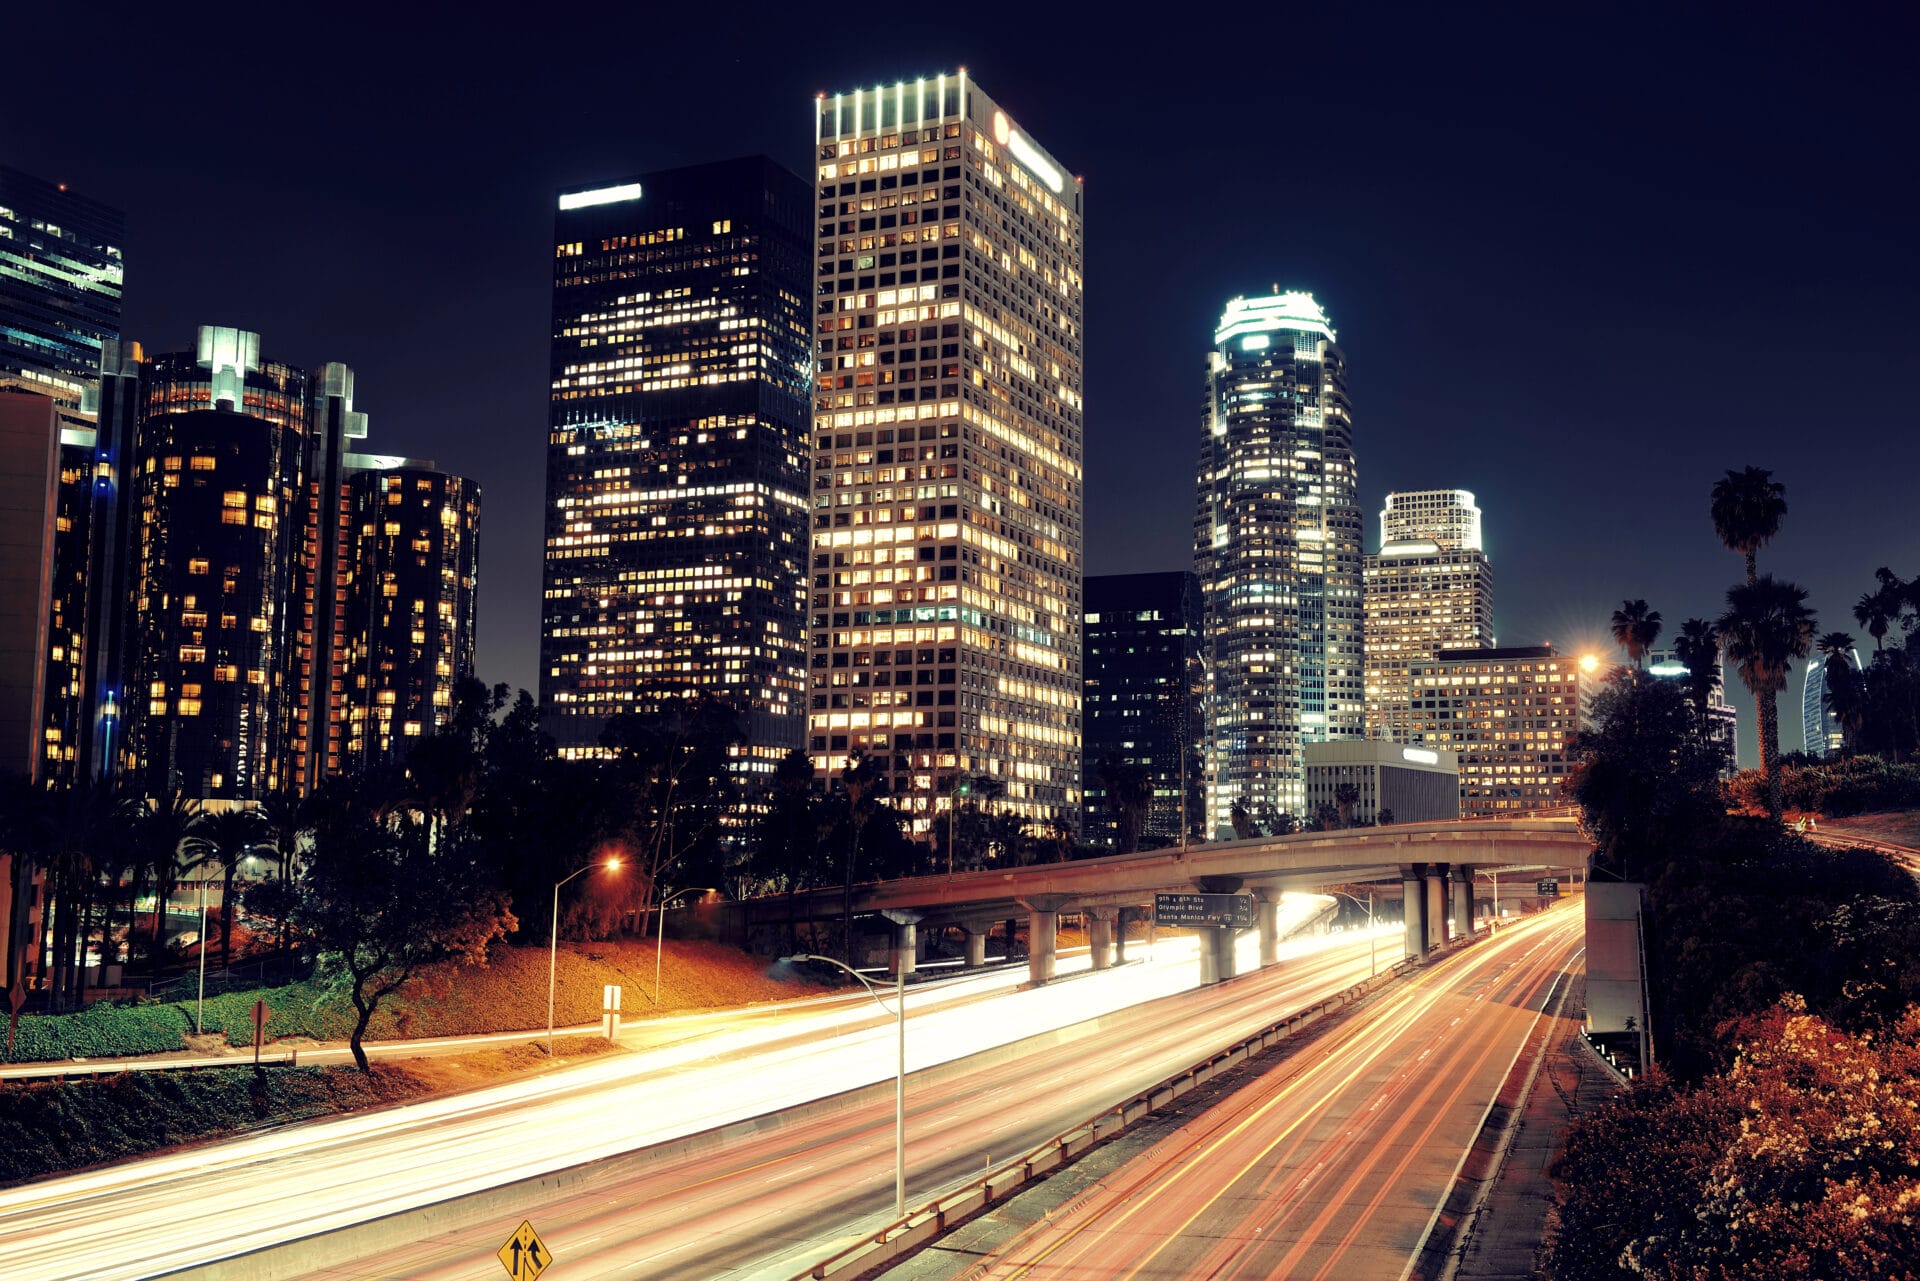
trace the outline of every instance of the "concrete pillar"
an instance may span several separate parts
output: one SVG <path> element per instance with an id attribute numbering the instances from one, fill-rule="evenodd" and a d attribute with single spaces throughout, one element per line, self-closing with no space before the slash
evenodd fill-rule
<path id="1" fill-rule="evenodd" d="M 1252 891 L 1255 902 L 1255 913 L 1259 939 L 1259 967 L 1264 968 L 1278 965 L 1278 908 L 1280 897 L 1280 891 L 1255 886 Z"/>
<path id="2" fill-rule="evenodd" d="M 1448 865 L 1443 863 L 1429 864 L 1425 879 L 1426 903 L 1427 950 L 1429 954 L 1444 948 L 1447 942 L 1447 881 Z"/>
<path id="3" fill-rule="evenodd" d="M 1064 895 L 1036 895 L 1019 901 L 1028 911 L 1029 941 L 1028 945 L 1029 981 L 1036 986 L 1045 984 L 1055 976 L 1056 958 L 1056 944 L 1059 912 L 1069 899 Z"/>
<path id="4" fill-rule="evenodd" d="M 1129 909 L 1121 907 L 1115 911 L 1114 960 L 1115 965 L 1125 965 L 1126 914 Z"/>
<path id="5" fill-rule="evenodd" d="M 1455 864 L 1452 870 L 1452 897 L 1456 937 L 1470 938 L 1474 931 L 1474 870 L 1471 866 Z"/>
<path id="6" fill-rule="evenodd" d="M 1091 969 L 1103 970 L 1111 967 L 1115 909 L 1109 908 L 1088 909 L 1085 915 L 1090 947 Z"/>
<path id="7" fill-rule="evenodd" d="M 1427 900 L 1424 887 L 1426 864 L 1414 864 L 1402 868 L 1403 909 L 1405 922 L 1404 935 L 1404 954 L 1408 959 L 1423 960 L 1427 952 L 1426 908 Z"/>
<path id="8" fill-rule="evenodd" d="M 918 914 L 913 912 L 889 911 L 884 913 L 892 923 L 889 941 L 889 973 L 911 975 L 916 972 L 916 960 L 918 952 Z"/>
<path id="9" fill-rule="evenodd" d="M 1200 945 L 1201 981 L 1202 985 L 1220 982 L 1236 976 L 1235 944 L 1237 931 L 1229 927 L 1201 927 Z"/>
<path id="10" fill-rule="evenodd" d="M 985 958 L 987 935 L 991 927 L 984 928 L 962 927 L 965 937 L 965 965 L 969 968 L 977 968 L 985 965 Z"/>

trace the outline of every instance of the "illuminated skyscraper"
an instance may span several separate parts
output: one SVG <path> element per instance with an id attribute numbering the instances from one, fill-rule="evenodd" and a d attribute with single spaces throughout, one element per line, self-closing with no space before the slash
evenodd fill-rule
<path id="1" fill-rule="evenodd" d="M 1471 492 L 1460 489 L 1389 493 L 1381 517 L 1381 550 L 1363 558 L 1363 592 L 1365 611 L 1366 722 L 1368 737 L 1408 743 L 1411 730 L 1409 666 L 1430 660 L 1439 650 L 1494 646 L 1492 572 L 1481 541 L 1481 515 Z"/>
<path id="2" fill-rule="evenodd" d="M 349 454 L 349 537 L 343 545 L 341 595 L 344 599 L 337 767 L 357 772 L 402 759 L 409 743 L 430 732 L 452 714 L 455 681 L 474 673 L 479 485 L 414 460 Z"/>
<path id="3" fill-rule="evenodd" d="M 815 106 L 817 216 L 813 324 L 815 370 L 808 748 L 821 775 L 837 776 L 856 752 L 881 762 L 893 800 L 921 833 L 948 803 L 956 773 L 987 776 L 1005 787 L 994 809 L 1033 822 L 1057 819 L 1077 832 L 1080 820 L 1082 492 L 1082 185 L 964 72 L 819 98 Z"/>
<path id="4" fill-rule="evenodd" d="M 1242 801 L 1255 816 L 1283 812 L 1303 816 L 1305 797 L 1302 748 L 1305 743 L 1360 738 L 1364 732 L 1361 518 L 1343 357 L 1326 314 L 1309 293 L 1292 292 L 1231 300 L 1214 335 L 1200 460 L 1194 549 L 1205 605 L 1204 657 L 1208 667 L 1209 827 L 1229 830 L 1232 807 Z"/>
<path id="5" fill-rule="evenodd" d="M 1564 786 L 1574 767 L 1570 747 L 1580 724 L 1580 668 L 1577 660 L 1556 654 L 1551 646 L 1447 650 L 1410 667 L 1414 743 L 1457 753 L 1463 817 L 1493 816 L 1567 805 Z"/>
<path id="6" fill-rule="evenodd" d="M 1826 673 L 1829 656 L 1815 651 L 1808 656 L 1803 677 L 1802 703 L 1803 749 L 1809 756 L 1828 757 L 1838 755 L 1845 747 L 1845 737 L 1832 706 L 1826 683 Z M 1857 649 L 1848 656 L 1856 671 L 1864 670 Z M 1715 701 L 1724 702 L 1723 694 Z"/>
<path id="7" fill-rule="evenodd" d="M 804 182 L 763 157 L 664 171 L 560 194 L 556 214 L 540 695 L 546 727 L 564 756 L 595 755 L 607 718 L 706 691 L 738 707 L 747 740 L 737 763 L 743 775 L 768 774 L 781 755 L 803 745 L 808 387 L 809 192 Z"/>

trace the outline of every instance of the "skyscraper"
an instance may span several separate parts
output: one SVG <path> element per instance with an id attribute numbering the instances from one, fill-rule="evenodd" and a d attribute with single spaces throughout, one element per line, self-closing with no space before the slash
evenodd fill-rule
<path id="1" fill-rule="evenodd" d="M 856 752 L 881 763 L 893 800 L 919 832 L 948 804 L 956 774 L 985 775 L 1005 786 L 995 809 L 1031 821 L 1080 822 L 1082 490 L 1082 184 L 964 72 L 819 98 L 815 108 L 817 216 L 813 328 L 815 368 L 808 748 L 821 775 L 838 776 Z"/>
<path id="2" fill-rule="evenodd" d="M 1827 757 L 1839 754 L 1845 746 L 1845 737 L 1831 703 L 1826 681 L 1826 675 L 1829 656 L 1815 651 L 1808 656 L 1804 673 L 1801 706 L 1804 750 L 1810 756 Z M 1854 650 L 1848 656 L 1856 671 L 1864 670 L 1858 652 Z M 1718 701 L 1725 703 L 1723 694 Z"/>
<path id="3" fill-rule="evenodd" d="M 1183 812 L 1191 833 L 1203 838 L 1203 766 L 1195 751 L 1203 736 L 1199 651 L 1199 587 L 1192 572 L 1179 571 L 1090 577 L 1084 581 L 1084 834 L 1087 840 L 1111 845 L 1119 834 L 1118 805 L 1108 794 L 1107 762 L 1144 772 L 1149 790 L 1148 809 L 1140 818 L 1138 848 L 1157 848 L 1180 843 Z"/>
<path id="4" fill-rule="evenodd" d="M 1472 493 L 1461 489 L 1388 493 L 1381 517 L 1381 550 L 1363 558 L 1367 737 L 1405 743 L 1411 739 L 1409 666 L 1430 660 L 1439 650 L 1494 646 L 1491 568 L 1481 539 L 1481 515 Z"/>
<path id="5" fill-rule="evenodd" d="M 608 717 L 704 692 L 724 698 L 738 708 L 747 739 L 735 764 L 744 776 L 768 775 L 780 756 L 804 743 L 806 497 L 809 358 L 806 299 L 811 294 L 806 184 L 768 159 L 752 158 L 664 171 L 562 193 L 556 213 L 540 694 L 546 725 L 564 756 L 595 755 Z"/>
<path id="6" fill-rule="evenodd" d="M 17 382 L 76 409 L 99 375 L 103 343 L 120 336 L 125 220 L 121 211 L 68 191 L 64 184 L 49 182 L 0 165 L 0 382 Z"/>
<path id="7" fill-rule="evenodd" d="M 1209 818 L 1213 831 L 1228 829 L 1236 801 L 1254 812 L 1302 814 L 1305 803 L 1302 747 L 1305 743 L 1360 738 L 1364 733 L 1361 522 L 1344 360 L 1326 313 L 1307 292 L 1232 299 L 1223 314 L 1209 359 L 1207 404 L 1199 465 L 1194 550 L 1205 606 L 1205 659 L 1208 669 Z"/>

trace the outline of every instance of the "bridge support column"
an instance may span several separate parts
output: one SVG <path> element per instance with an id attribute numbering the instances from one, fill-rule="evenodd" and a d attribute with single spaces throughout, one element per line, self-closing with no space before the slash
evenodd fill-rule
<path id="1" fill-rule="evenodd" d="M 1259 938 L 1259 967 L 1264 968 L 1278 965 L 1278 908 L 1281 894 L 1278 890 L 1256 886 L 1251 889 L 1255 904 L 1255 915 Z"/>
<path id="2" fill-rule="evenodd" d="M 1424 885 L 1427 869 L 1426 864 L 1413 864 L 1402 868 L 1402 878 L 1404 926 L 1404 954 L 1407 959 L 1424 960 L 1427 950 L 1426 908 L 1427 898 Z"/>
<path id="3" fill-rule="evenodd" d="M 1111 967 L 1114 929 L 1115 908 L 1096 908 L 1085 911 L 1090 948 L 1090 961 L 1092 970 L 1103 970 Z"/>
<path id="4" fill-rule="evenodd" d="M 1055 976 L 1058 917 L 1060 909 L 1068 901 L 1065 895 L 1038 895 L 1018 900 L 1028 910 L 1029 930 L 1028 954 L 1030 983 L 1036 986 L 1045 984 Z"/>
<path id="5" fill-rule="evenodd" d="M 1114 958 L 1115 965 L 1125 965 L 1126 914 L 1128 910 L 1125 906 L 1115 909 Z"/>
<path id="6" fill-rule="evenodd" d="M 1230 927 L 1208 926 L 1200 929 L 1200 979 L 1202 986 L 1234 978 L 1236 974 L 1235 946 L 1237 931 Z"/>
<path id="7" fill-rule="evenodd" d="M 899 976 L 915 974 L 918 949 L 918 923 L 922 915 L 916 910 L 888 909 L 881 912 L 892 924 L 890 935 L 890 961 L 889 972 Z"/>
<path id="8" fill-rule="evenodd" d="M 960 926 L 965 938 L 965 964 L 967 968 L 978 968 L 985 964 L 986 943 L 993 925 L 992 921 L 976 921 L 961 921 Z"/>
<path id="9" fill-rule="evenodd" d="M 1454 864 L 1451 879 L 1454 931 L 1456 937 L 1469 938 L 1474 934 L 1474 868 L 1468 865 Z"/>
<path id="10" fill-rule="evenodd" d="M 1427 954 L 1444 949 L 1448 941 L 1447 918 L 1447 895 L 1448 865 L 1444 863 L 1429 864 L 1425 880 L 1426 900 Z"/>

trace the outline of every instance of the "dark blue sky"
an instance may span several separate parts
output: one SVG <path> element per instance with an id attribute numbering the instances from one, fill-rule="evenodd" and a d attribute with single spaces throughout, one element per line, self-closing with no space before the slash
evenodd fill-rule
<path id="1" fill-rule="evenodd" d="M 422 454 L 484 482 L 481 676 L 535 684 L 552 192 L 561 185 L 760 150 L 807 173 L 812 95 L 963 66 L 1087 185 L 1087 548 L 1091 574 L 1186 564 L 1205 349 L 1223 300 L 1278 285 L 1317 293 L 1347 349 L 1364 501 L 1371 513 L 1389 488 L 1471 487 L 1485 508 L 1501 642 L 1594 646 L 1622 596 L 1645 597 L 1670 620 L 1717 613 L 1740 564 L 1713 541 L 1706 491 L 1726 467 L 1767 465 L 1788 485 L 1791 515 L 1761 564 L 1810 588 L 1824 628 L 1844 626 L 1875 565 L 1918 574 L 1920 252 L 1915 243 L 1916 12 L 1910 5 L 1727 9 L 1715 16 L 1613 7 L 1346 6 L 1142 11 L 975 7 L 964 22 L 878 9 L 864 32 L 809 6 L 543 7 L 507 27 L 473 9 L 248 10 L 240 21 L 189 20 L 162 8 L 37 6 L 10 16 L 0 159 L 121 206 L 129 215 L 127 331 L 159 351 L 186 346 L 198 322 L 252 327 L 276 359 L 353 364 L 376 451 Z M 1784 747 L 1798 746 L 1798 681 L 1781 711 Z"/>

